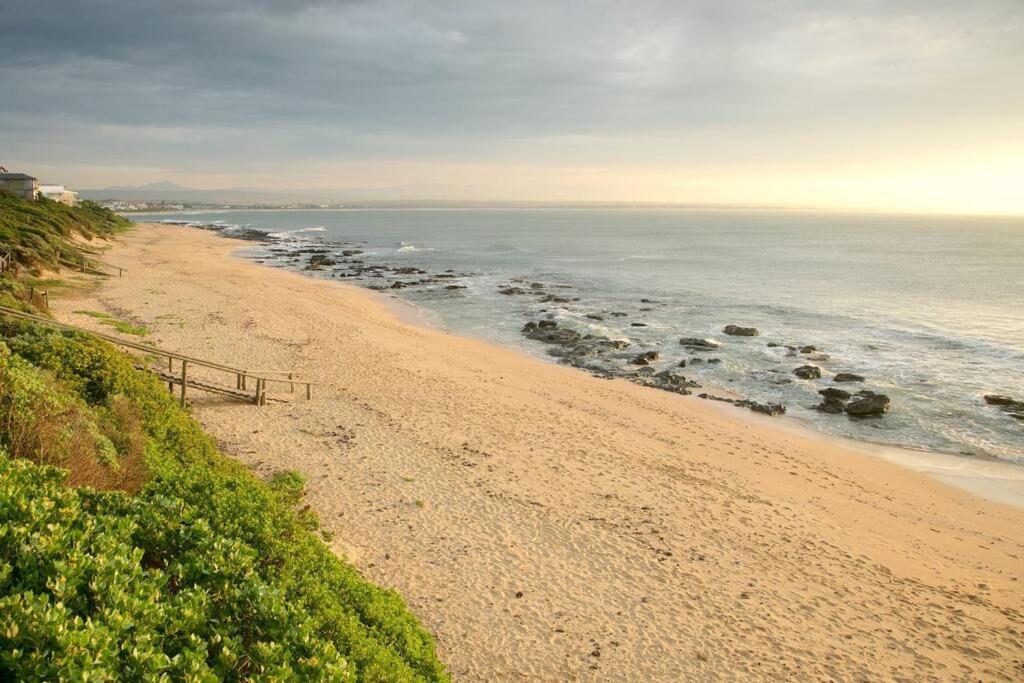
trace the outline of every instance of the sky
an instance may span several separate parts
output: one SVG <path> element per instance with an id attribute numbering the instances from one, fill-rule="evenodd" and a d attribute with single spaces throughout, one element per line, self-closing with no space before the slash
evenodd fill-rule
<path id="1" fill-rule="evenodd" d="M 337 0 L 0 0 L 0 165 L 82 189 L 168 180 L 200 189 L 236 187 L 320 191 L 407 186 L 434 188 L 440 198 L 487 200 L 679 202 L 939 212 L 1024 214 L 1024 0 L 588 0 L 424 2 Z"/>

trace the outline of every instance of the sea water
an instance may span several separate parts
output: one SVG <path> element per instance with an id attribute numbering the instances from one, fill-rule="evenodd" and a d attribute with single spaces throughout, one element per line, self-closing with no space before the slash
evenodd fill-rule
<path id="1" fill-rule="evenodd" d="M 516 347 L 547 359 L 547 348 L 520 335 L 524 322 L 549 316 L 580 331 L 631 341 L 635 350 L 660 350 L 659 370 L 695 356 L 677 342 L 683 336 L 711 337 L 723 342 L 719 364 L 690 364 L 682 373 L 698 382 L 762 402 L 783 402 L 792 416 L 823 432 L 866 441 L 1024 462 L 1024 423 L 983 402 L 984 394 L 997 393 L 1024 399 L 1024 219 L 773 211 L 643 209 L 342 209 L 193 212 L 141 216 L 139 220 L 177 220 L 246 228 L 275 235 L 291 248 L 314 245 L 358 247 L 365 262 L 417 267 L 434 274 L 449 270 L 472 275 L 395 292 L 429 312 L 438 326 Z M 812 409 L 837 371 L 865 375 L 865 383 L 838 385 L 852 392 L 864 388 L 891 396 L 892 410 L 880 419 L 861 419 L 824 414 Z M 546 290 L 577 301 L 544 304 L 537 296 L 506 296 L 498 291 L 515 279 L 542 283 Z M 821 381 L 795 379 L 791 370 L 808 362 L 823 369 Z M 759 337 L 728 337 L 721 332 L 726 324 L 758 327 Z M 815 345 L 827 361 L 795 356 L 784 345 Z M 246 255 L 264 260 L 272 253 L 256 245 Z M 315 277 L 337 277 L 331 268 L 308 273 Z M 467 289 L 445 290 L 452 281 Z"/>

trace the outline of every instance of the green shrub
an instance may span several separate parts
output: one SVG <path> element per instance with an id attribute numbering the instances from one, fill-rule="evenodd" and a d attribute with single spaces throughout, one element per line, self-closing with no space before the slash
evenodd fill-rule
<path id="1" fill-rule="evenodd" d="M 95 338 L 23 324 L 7 342 L 11 353 L 6 362 L 48 378 L 50 392 L 64 391 L 89 411 L 122 458 L 132 451 L 144 451 L 149 480 L 134 494 L 66 488 L 58 470 L 0 456 L 0 680 L 54 678 L 215 680 L 225 679 L 414 681 L 448 679 L 428 635 L 395 592 L 372 585 L 323 544 L 315 517 L 302 504 L 303 478 L 284 473 L 265 485 L 239 464 L 220 455 L 210 439 L 155 378 L 133 369 L 131 358 Z"/>

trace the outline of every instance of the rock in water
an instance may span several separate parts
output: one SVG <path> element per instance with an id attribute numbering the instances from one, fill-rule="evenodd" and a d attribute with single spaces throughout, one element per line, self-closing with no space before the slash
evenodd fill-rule
<path id="1" fill-rule="evenodd" d="M 1024 410 L 1024 401 L 1019 401 L 1009 396 L 999 395 L 985 395 L 984 399 L 987 404 L 1002 407 L 1010 407 L 1021 410 Z"/>
<path id="2" fill-rule="evenodd" d="M 865 380 L 865 377 L 857 374 L 851 373 L 839 373 L 834 376 L 833 381 L 838 382 L 861 382 Z"/>
<path id="3" fill-rule="evenodd" d="M 725 334 L 733 336 L 759 336 L 759 330 L 754 327 L 747 327 L 730 324 L 726 326 L 723 330 Z"/>
<path id="4" fill-rule="evenodd" d="M 706 338 L 684 337 L 679 340 L 679 343 L 685 347 L 697 350 L 706 349 L 716 349 L 721 347 L 721 343 L 715 340 Z"/>
<path id="5" fill-rule="evenodd" d="M 793 372 L 794 375 L 802 379 L 817 379 L 821 377 L 821 370 L 817 366 L 807 365 L 796 368 Z"/>
<path id="6" fill-rule="evenodd" d="M 660 359 L 660 353 L 657 351 L 647 351 L 636 356 L 629 362 L 634 365 L 644 366 L 648 365 L 653 361 Z"/>
<path id="7" fill-rule="evenodd" d="M 984 399 L 987 404 L 994 406 L 1005 412 L 1011 417 L 1015 419 L 1024 421 L 1024 402 L 1005 395 L 985 395 Z"/>
<path id="8" fill-rule="evenodd" d="M 818 393 L 827 399 L 835 399 L 844 401 L 851 398 L 851 394 L 844 390 L 832 387 L 831 387 L 818 391 Z"/>
<path id="9" fill-rule="evenodd" d="M 869 391 L 862 391 L 857 394 L 855 399 L 846 405 L 845 412 L 851 416 L 860 417 L 881 415 L 888 411 L 891 403 L 889 396 Z"/>
<path id="10" fill-rule="evenodd" d="M 826 397 L 823 401 L 814 407 L 815 410 L 830 414 L 840 414 L 844 412 L 845 408 L 845 403 L 840 399 Z"/>

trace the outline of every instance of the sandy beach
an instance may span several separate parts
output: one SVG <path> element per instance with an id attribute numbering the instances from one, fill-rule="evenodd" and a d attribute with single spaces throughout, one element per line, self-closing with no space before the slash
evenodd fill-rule
<path id="1" fill-rule="evenodd" d="M 308 478 L 308 500 L 334 538 L 333 545 L 373 580 L 400 592 L 438 641 L 439 652 L 456 680 L 1020 680 L 1024 673 L 1024 510 L 980 498 L 892 462 L 684 397 L 616 380 L 602 380 L 486 343 L 411 324 L 368 290 L 259 266 L 230 255 L 243 244 L 189 228 L 144 224 L 109 250 L 103 259 L 130 269 L 92 290 L 54 294 L 51 305 L 60 320 L 110 331 L 78 310 L 98 310 L 150 327 L 148 342 L 206 359 L 253 369 L 297 369 L 318 382 L 313 397 L 257 407 L 194 392 L 194 414 L 234 456 L 263 476 L 294 468 Z"/>

